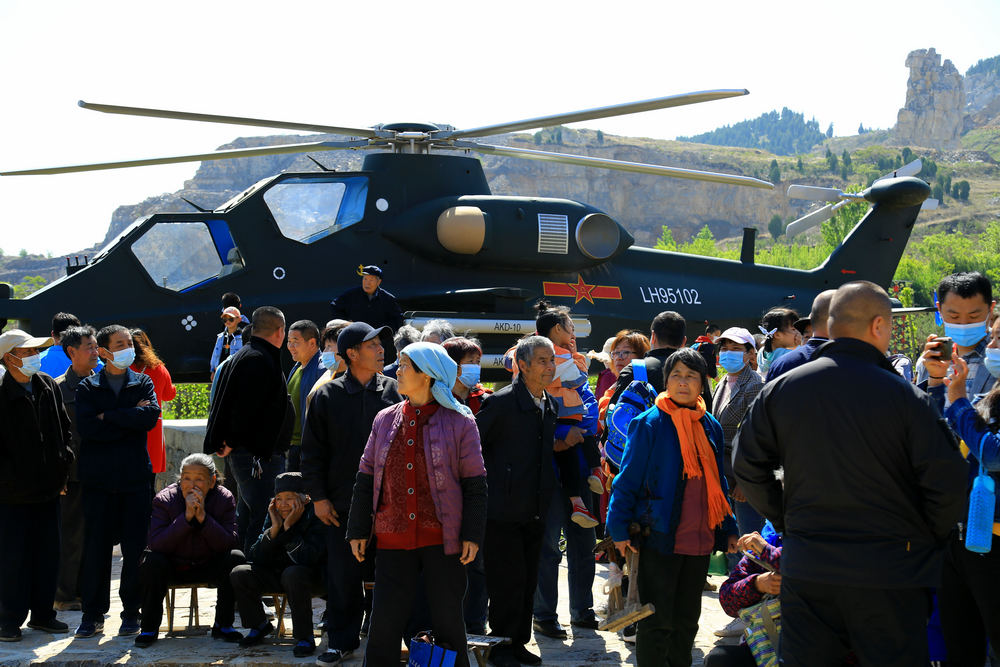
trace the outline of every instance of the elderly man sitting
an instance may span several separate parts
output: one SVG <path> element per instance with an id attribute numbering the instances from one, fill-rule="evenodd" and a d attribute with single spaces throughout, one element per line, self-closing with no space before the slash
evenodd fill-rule
<path id="1" fill-rule="evenodd" d="M 246 562 L 244 555 L 237 548 L 235 500 L 230 491 L 220 485 L 214 461 L 210 455 L 196 453 L 188 456 L 181 462 L 179 480 L 158 492 L 153 502 L 147 550 L 139 570 L 142 599 L 141 632 L 135 639 L 135 645 L 143 649 L 157 640 L 165 593 L 170 584 L 207 582 L 217 587 L 216 617 L 211 633 L 213 638 L 235 643 L 243 637 L 233 627 L 235 602 L 229 575 L 233 568 Z"/>

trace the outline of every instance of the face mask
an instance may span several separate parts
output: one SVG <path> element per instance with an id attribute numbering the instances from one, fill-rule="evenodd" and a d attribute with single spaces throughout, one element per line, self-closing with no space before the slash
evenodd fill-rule
<path id="1" fill-rule="evenodd" d="M 945 335 L 952 338 L 957 345 L 961 347 L 973 347 L 987 335 L 986 320 L 981 322 L 966 324 L 951 324 L 946 322 L 944 325 Z"/>
<path id="2" fill-rule="evenodd" d="M 463 385 L 470 389 L 476 386 L 480 380 L 481 372 L 481 367 L 477 364 L 462 364 L 460 367 L 461 372 L 458 379 Z"/>
<path id="3" fill-rule="evenodd" d="M 996 378 L 1000 378 L 1000 349 L 996 348 L 987 348 L 984 363 L 985 366 L 992 376 Z"/>
<path id="4" fill-rule="evenodd" d="M 325 351 L 321 353 L 321 365 L 326 369 L 337 369 L 339 361 L 336 358 L 336 352 L 332 351 Z"/>
<path id="5" fill-rule="evenodd" d="M 20 372 L 26 376 L 30 377 L 32 376 L 41 370 L 41 358 L 39 354 L 35 354 L 27 357 L 21 358 L 21 365 Z"/>
<path id="6" fill-rule="evenodd" d="M 111 364 L 120 370 L 125 370 L 135 361 L 135 350 L 131 346 L 114 353 Z"/>
<path id="7" fill-rule="evenodd" d="M 739 351 L 722 351 L 719 355 L 719 364 L 730 374 L 739 372 L 745 366 L 744 357 L 744 353 Z"/>

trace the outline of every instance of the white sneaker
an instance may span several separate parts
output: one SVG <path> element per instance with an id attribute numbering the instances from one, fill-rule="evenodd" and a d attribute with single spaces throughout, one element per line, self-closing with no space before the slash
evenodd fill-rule
<path id="1" fill-rule="evenodd" d="M 636 624 L 631 624 L 622 630 L 622 638 L 625 643 L 630 644 L 636 644 L 636 638 L 637 628 Z"/>
<path id="2" fill-rule="evenodd" d="M 720 637 L 737 637 L 742 635 L 746 628 L 745 623 L 739 618 L 735 618 L 725 626 L 714 631 L 713 635 Z"/>

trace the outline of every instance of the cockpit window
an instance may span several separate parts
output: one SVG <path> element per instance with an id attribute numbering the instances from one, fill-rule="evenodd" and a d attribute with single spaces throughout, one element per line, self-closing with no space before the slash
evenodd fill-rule
<path id="1" fill-rule="evenodd" d="M 362 175 L 344 178 L 312 179 L 290 179 L 282 181 L 265 192 L 263 198 L 284 237 L 303 243 L 312 243 L 362 220 L 367 197 L 368 179 Z"/>
<path id="2" fill-rule="evenodd" d="M 225 267 L 209 226 L 222 221 L 209 221 L 208 225 L 203 222 L 163 222 L 153 225 L 131 246 L 131 250 L 149 276 L 158 286 L 175 291 L 185 291 L 220 275 Z M 230 238 L 227 254 L 234 249 Z M 242 268 L 241 260 L 238 268 Z"/>

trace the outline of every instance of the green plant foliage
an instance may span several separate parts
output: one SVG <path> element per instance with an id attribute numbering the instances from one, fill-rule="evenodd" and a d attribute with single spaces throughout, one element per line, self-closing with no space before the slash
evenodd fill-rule
<path id="1" fill-rule="evenodd" d="M 774 159 L 770 164 L 769 171 L 768 180 L 774 183 L 778 183 L 781 179 L 781 175 L 780 168 L 776 159 Z"/>
<path id="2" fill-rule="evenodd" d="M 977 74 L 987 74 L 1000 75 L 1000 55 L 999 55 L 986 59 L 982 59 L 968 69 L 966 73 L 966 76 Z"/>
<path id="3" fill-rule="evenodd" d="M 764 114 L 757 118 L 722 127 L 712 131 L 688 137 L 678 137 L 677 140 L 714 145 L 738 147 L 762 148 L 778 155 L 790 155 L 807 152 L 814 146 L 822 142 L 824 137 L 816 120 L 805 121 L 802 114 L 783 108 L 781 112 L 773 111 Z"/>
<path id="4" fill-rule="evenodd" d="M 908 282 L 913 287 L 915 306 L 933 306 L 932 293 L 943 276 L 956 272 L 977 271 L 982 273 L 995 283 L 1000 280 L 1000 221 L 989 222 L 983 233 L 977 238 L 962 234 L 942 232 L 928 236 L 916 243 L 910 244 L 896 271 L 896 280 Z"/>
<path id="5" fill-rule="evenodd" d="M 773 216 L 768 225 L 768 230 L 774 240 L 778 240 L 780 236 L 784 235 L 785 227 L 784 222 L 781 216 L 777 214 Z"/>
<path id="6" fill-rule="evenodd" d="M 13 298 L 18 299 L 25 298 L 31 294 L 45 286 L 47 282 L 42 276 L 27 276 L 21 281 L 13 286 Z"/>
<path id="7" fill-rule="evenodd" d="M 164 406 L 163 419 L 207 419 L 209 411 L 210 384 L 205 383 L 176 384 L 177 392 L 175 399 Z"/>

